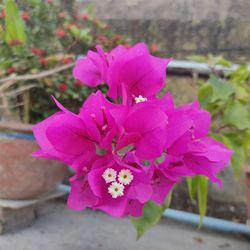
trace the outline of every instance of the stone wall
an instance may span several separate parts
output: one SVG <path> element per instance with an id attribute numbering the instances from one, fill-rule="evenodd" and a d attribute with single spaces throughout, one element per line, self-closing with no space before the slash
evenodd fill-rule
<path id="1" fill-rule="evenodd" d="M 250 0 L 177 0 L 173 1 L 169 0 L 102 0 L 84 0 L 81 6 L 84 7 L 87 3 L 91 2 L 95 8 L 97 17 L 110 23 L 117 32 L 131 36 L 134 41 L 145 41 L 149 43 L 157 42 L 160 46 L 161 52 L 172 56 L 176 58 L 185 58 L 187 55 L 201 53 L 207 54 L 209 52 L 222 54 L 237 61 L 250 61 Z"/>

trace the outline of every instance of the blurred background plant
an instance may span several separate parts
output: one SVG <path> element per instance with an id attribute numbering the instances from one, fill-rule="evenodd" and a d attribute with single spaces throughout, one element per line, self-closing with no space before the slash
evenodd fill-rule
<path id="1" fill-rule="evenodd" d="M 188 59 L 196 62 L 208 64 L 211 72 L 208 79 L 204 80 L 198 79 L 197 83 L 199 87 L 198 92 L 198 98 L 202 107 L 210 112 L 211 116 L 211 125 L 210 136 L 222 142 L 235 152 L 233 155 L 230 162 L 235 178 L 239 179 L 250 158 L 250 72 L 249 65 L 245 64 L 235 65 L 221 56 L 215 56 L 210 54 L 207 56 L 190 56 Z M 198 201 L 198 205 L 202 222 L 202 218 L 206 213 L 207 205 L 208 183 L 207 178 L 200 176 L 193 178 L 187 178 L 187 184 L 190 198 L 194 201 L 196 198 Z"/>
<path id="2" fill-rule="evenodd" d="M 64 9 L 60 1 L 42 0 L 9 0 L 4 3 L 0 4 L 0 77 L 3 78 L 10 76 L 35 74 L 65 65 L 60 72 L 52 72 L 45 77 L 30 80 L 11 83 L 2 79 L 0 85 L 0 93 L 3 98 L 1 107 L 8 108 L 7 112 L 2 112 L 2 119 L 21 121 L 27 123 L 34 123 L 43 119 L 53 113 L 56 108 L 53 102 L 49 101 L 49 96 L 52 94 L 67 106 L 73 110 L 77 109 L 92 90 L 74 80 L 71 73 L 71 67 L 77 56 L 85 54 L 88 49 L 92 49 L 97 44 L 101 44 L 104 48 L 109 50 L 119 44 L 124 44 L 129 47 L 128 39 L 118 34 L 114 33 L 108 25 L 94 17 L 93 8 L 89 7 L 80 13 L 74 9 L 74 5 L 71 3 L 72 11 Z M 2 86 L 5 81 L 8 88 Z"/>
<path id="3" fill-rule="evenodd" d="M 207 62 L 212 72 L 211 73 L 208 80 L 198 80 L 199 87 L 198 96 L 201 106 L 209 111 L 211 115 L 212 124 L 211 125 L 211 136 L 226 144 L 230 148 L 234 151 L 234 154 L 231 161 L 235 176 L 239 178 L 242 168 L 246 166 L 246 161 L 248 161 L 250 156 L 250 74 L 250 69 L 248 64 L 233 65 L 232 62 L 228 61 L 221 56 L 215 56 L 209 55 L 206 57 L 200 56 L 191 57 L 190 59 L 201 62 Z"/>
<path id="4" fill-rule="evenodd" d="M 224 143 L 234 151 L 231 161 L 231 165 L 236 179 L 240 177 L 250 158 L 250 70 L 248 64 L 234 65 L 221 56 L 215 56 L 210 54 L 207 56 L 199 56 L 201 55 L 190 56 L 188 59 L 194 62 L 203 63 L 209 66 L 211 74 L 205 80 L 201 78 L 195 79 L 198 85 L 198 98 L 202 107 L 210 112 L 211 116 L 211 128 L 210 136 Z M 137 238 L 140 238 L 146 231 L 159 222 L 165 210 L 169 205 L 173 196 L 173 200 L 175 197 L 175 188 L 168 197 L 162 207 L 150 201 L 143 209 L 143 216 L 139 218 L 130 218 L 137 231 Z M 195 207 L 197 204 L 200 214 L 200 227 L 207 210 L 207 202 L 210 183 L 206 177 L 202 176 L 188 177 L 186 179 L 189 196 Z"/>

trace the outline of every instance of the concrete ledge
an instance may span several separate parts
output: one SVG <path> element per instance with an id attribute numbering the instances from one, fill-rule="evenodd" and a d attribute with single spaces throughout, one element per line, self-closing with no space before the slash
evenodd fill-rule
<path id="1" fill-rule="evenodd" d="M 0 199 L 0 235 L 3 234 L 16 231 L 31 226 L 35 221 L 37 217 L 37 209 L 38 205 L 46 201 L 52 200 L 58 198 L 62 197 L 67 193 L 63 189 L 63 184 L 55 192 L 45 197 L 39 199 L 33 200 L 6 200 Z"/>

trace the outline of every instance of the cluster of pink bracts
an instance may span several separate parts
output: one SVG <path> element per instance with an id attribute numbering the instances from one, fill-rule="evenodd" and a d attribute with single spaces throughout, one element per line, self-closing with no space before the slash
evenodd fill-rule
<path id="1" fill-rule="evenodd" d="M 99 91 L 89 96 L 81 108 L 79 114 L 75 114 L 66 109 L 56 99 L 55 101 L 60 111 L 35 126 L 33 130 L 36 139 L 41 149 L 33 155 L 62 161 L 74 168 L 75 174 L 70 180 L 71 190 L 68 200 L 68 206 L 75 210 L 82 210 L 88 207 L 102 210 L 113 216 L 119 217 L 126 216 L 141 216 L 143 206 L 150 200 L 162 205 L 171 189 L 182 177 L 200 175 L 206 176 L 213 182 L 221 183 L 216 174 L 228 164 L 232 152 L 221 143 L 207 136 L 210 125 L 210 116 L 207 111 L 200 109 L 198 101 L 175 108 L 170 92 L 160 99 L 156 94 L 164 87 L 166 78 L 166 67 L 170 60 L 151 56 L 146 45 L 141 43 L 128 49 L 120 45 L 107 54 L 97 45 L 97 52 L 89 51 L 87 56 L 77 60 L 73 73 L 75 78 L 88 86 L 95 87 L 106 82 L 108 86 L 107 96 L 109 100 Z"/>

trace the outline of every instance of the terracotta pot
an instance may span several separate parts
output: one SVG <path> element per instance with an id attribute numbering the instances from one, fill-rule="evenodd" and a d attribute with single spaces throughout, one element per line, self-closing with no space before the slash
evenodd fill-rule
<path id="1" fill-rule="evenodd" d="M 5 138 L 0 135 L 0 199 L 34 199 L 48 194 L 56 189 L 59 183 L 61 183 L 67 172 L 67 167 L 59 162 L 50 160 L 32 157 L 32 152 L 36 151 L 38 148 L 35 141 L 31 140 L 12 138 Z"/>

